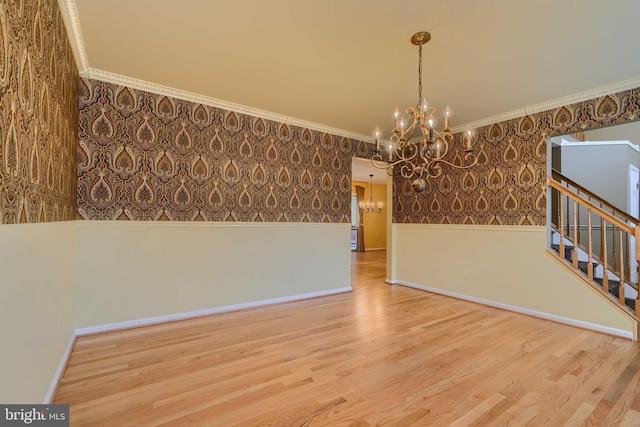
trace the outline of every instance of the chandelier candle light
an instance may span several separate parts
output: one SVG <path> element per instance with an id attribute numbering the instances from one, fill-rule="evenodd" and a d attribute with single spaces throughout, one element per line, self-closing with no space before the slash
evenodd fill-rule
<path id="1" fill-rule="evenodd" d="M 373 195 L 372 194 L 373 190 L 372 179 L 374 174 L 370 174 L 370 197 L 367 202 L 361 201 L 359 206 L 363 213 L 373 213 L 378 214 L 382 213 L 383 209 L 383 202 L 381 201 L 374 203 Z"/>
<path id="2" fill-rule="evenodd" d="M 472 143 L 472 133 L 470 129 L 464 135 L 465 148 L 463 164 L 456 164 L 444 159 L 453 145 L 452 129 L 448 126 L 451 111 L 447 105 L 444 114 L 444 128 L 439 131 L 435 129 L 435 118 L 436 108 L 429 106 L 426 99 L 422 97 L 422 46 L 432 38 L 429 32 L 418 32 L 411 37 L 411 44 L 419 46 L 418 85 L 418 102 L 416 107 L 409 107 L 405 109 L 408 120 L 406 124 L 397 106 L 394 112 L 394 127 L 388 139 L 389 144 L 386 156 L 380 146 L 380 130 L 376 127 L 375 134 L 375 151 L 371 159 L 372 164 L 379 169 L 386 169 L 388 174 L 392 175 L 394 166 L 399 166 L 400 175 L 407 179 L 413 179 L 412 184 L 413 190 L 419 193 L 426 191 L 426 178 L 438 178 L 442 173 L 442 164 L 459 169 L 466 169 L 475 165 L 477 160 Z M 420 129 L 421 135 L 413 137 L 416 127 Z"/>

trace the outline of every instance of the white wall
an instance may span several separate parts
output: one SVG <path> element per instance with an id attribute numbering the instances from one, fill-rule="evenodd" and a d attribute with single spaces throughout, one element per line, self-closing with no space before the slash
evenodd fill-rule
<path id="1" fill-rule="evenodd" d="M 246 223 L 185 223 L 98 221 L 73 221 L 69 222 L 22 225 L 3 225 L 0 230 L 0 403 L 40 403 L 51 397 L 53 381 L 61 371 L 66 354 L 70 349 L 75 330 L 101 329 L 174 316 L 186 313 L 252 305 L 267 302 L 351 290 L 350 248 L 350 224 Z"/>
<path id="2" fill-rule="evenodd" d="M 75 254 L 76 222 L 65 222 L 0 226 L 0 403 L 40 403 L 44 401 L 59 364 L 68 347 L 75 328 L 74 318 Z"/>
<path id="3" fill-rule="evenodd" d="M 639 167 L 639 153 L 627 145 L 620 144 L 618 145 L 574 145 L 561 147 L 561 173 L 565 176 L 581 185 L 623 211 L 628 213 L 629 185 L 629 164 Z"/>
<path id="4" fill-rule="evenodd" d="M 78 226 L 78 253 L 76 307 L 76 326 L 80 328 L 134 321 L 141 319 L 316 293 L 327 293 L 337 289 L 350 288 L 350 224 L 252 223 L 186 223 L 103 221 L 79 221 Z"/>
<path id="5" fill-rule="evenodd" d="M 637 145 L 640 145 L 640 121 L 635 121 L 633 122 L 626 122 L 596 129 L 591 129 L 584 132 L 587 140 L 592 141 L 628 140 Z"/>
<path id="6" fill-rule="evenodd" d="M 596 325 L 601 330 L 624 336 L 633 336 L 636 332 L 633 320 L 618 308 L 606 301 L 604 296 L 590 287 L 546 253 L 546 227 L 505 227 L 458 225 L 394 224 L 393 229 L 395 236 L 396 272 L 392 280 L 401 283 L 433 288 L 443 292 L 493 302 L 499 305 L 515 307 L 539 313 L 544 313 L 561 321 L 566 320 L 589 327 Z"/>

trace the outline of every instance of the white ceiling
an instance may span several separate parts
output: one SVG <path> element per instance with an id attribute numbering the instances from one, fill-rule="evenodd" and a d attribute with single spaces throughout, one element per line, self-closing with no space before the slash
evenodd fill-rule
<path id="1" fill-rule="evenodd" d="M 88 67 L 127 76 L 359 134 L 370 136 L 376 125 L 388 130 L 391 124 L 391 112 L 397 104 L 402 108 L 416 104 L 418 48 L 408 42 L 412 34 L 423 29 L 432 33 L 432 40 L 424 48 L 424 93 L 431 105 L 442 108 L 450 104 L 454 114 L 451 125 L 461 125 L 610 84 L 640 77 L 640 0 L 269 0 L 217 1 L 207 0 L 61 0 L 62 5 L 78 15 L 81 51 Z"/>

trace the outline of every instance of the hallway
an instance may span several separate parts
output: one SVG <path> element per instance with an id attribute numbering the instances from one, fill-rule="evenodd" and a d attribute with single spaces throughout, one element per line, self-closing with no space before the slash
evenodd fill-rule
<path id="1" fill-rule="evenodd" d="M 382 250 L 373 251 L 359 252 L 351 251 L 351 268 L 352 276 L 351 280 L 354 290 L 380 284 L 384 285 L 386 264 L 386 251 Z"/>

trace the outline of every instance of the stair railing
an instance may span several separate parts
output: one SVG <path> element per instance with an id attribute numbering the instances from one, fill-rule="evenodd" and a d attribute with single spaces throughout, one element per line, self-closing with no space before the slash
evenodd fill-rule
<path id="1" fill-rule="evenodd" d="M 581 270 L 585 262 L 579 260 L 579 251 L 587 255 L 586 271 L 582 271 L 591 282 L 597 282 L 595 270 L 596 266 L 602 269 L 601 285 L 604 292 L 609 293 L 612 273 L 619 278 L 618 299 L 621 304 L 630 308 L 625 294 L 625 283 L 637 292 L 638 284 L 631 281 L 630 268 L 631 264 L 630 237 L 635 238 L 635 261 L 640 261 L 640 227 L 638 227 L 638 219 L 627 214 L 595 194 L 554 170 L 548 180 L 548 188 L 551 193 L 552 207 L 552 227 L 559 236 L 558 250 L 561 258 L 566 258 L 568 252 L 572 252 L 568 260 L 575 270 Z M 636 317 L 640 317 L 640 293 L 633 304 Z M 599 226 L 599 233 L 594 233 Z M 583 223 L 586 215 L 586 224 Z"/>

